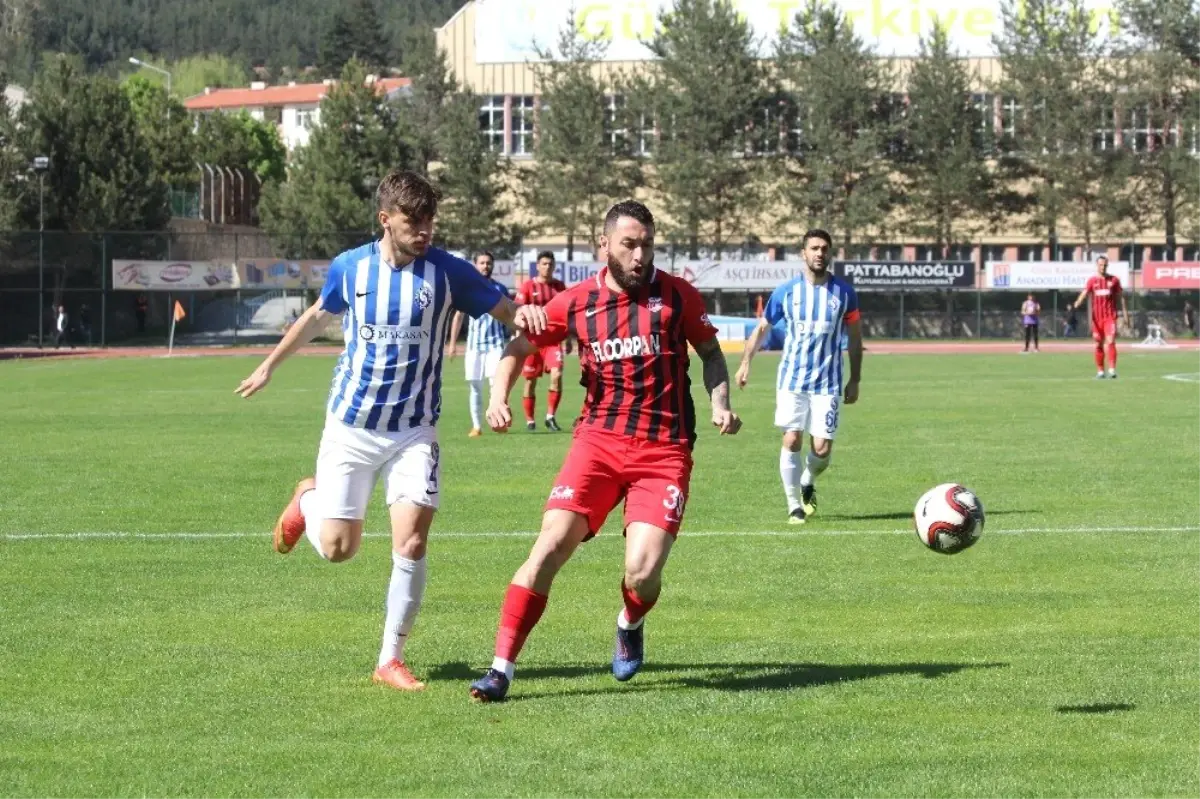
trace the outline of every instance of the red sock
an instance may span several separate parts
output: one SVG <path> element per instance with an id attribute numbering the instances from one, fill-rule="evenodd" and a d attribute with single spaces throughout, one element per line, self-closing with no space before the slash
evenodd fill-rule
<path id="1" fill-rule="evenodd" d="M 1097 343 L 1094 353 L 1095 361 L 1098 369 L 1103 371 L 1104 367 L 1104 360 L 1105 356 L 1103 346 Z"/>
<path id="2" fill-rule="evenodd" d="M 500 622 L 496 637 L 495 650 L 495 657 L 511 662 L 515 662 L 529 634 L 540 619 L 544 611 L 548 600 L 547 596 L 511 583 L 507 590 L 501 610 Z"/>
<path id="3" fill-rule="evenodd" d="M 1117 351 L 1115 343 L 1107 345 L 1107 354 L 1110 367 L 1108 368 L 1115 370 L 1117 362 Z"/>
<path id="4" fill-rule="evenodd" d="M 561 397 L 561 392 L 555 391 L 548 391 L 548 411 L 550 416 L 555 417 Z"/>
<path id="5" fill-rule="evenodd" d="M 635 624 L 648 614 L 657 601 L 657 596 L 654 600 L 648 601 L 641 599 L 638 595 L 628 588 L 623 579 L 621 588 L 624 601 L 625 613 L 626 618 L 631 624 Z"/>
<path id="6" fill-rule="evenodd" d="M 524 397 L 522 401 L 527 423 L 528 422 L 533 422 L 534 418 L 536 398 L 532 397 Z"/>

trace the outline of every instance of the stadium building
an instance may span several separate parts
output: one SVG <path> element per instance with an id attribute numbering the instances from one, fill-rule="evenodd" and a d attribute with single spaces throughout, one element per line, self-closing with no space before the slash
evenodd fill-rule
<path id="1" fill-rule="evenodd" d="M 457 78 L 483 98 L 479 112 L 481 132 L 494 150 L 513 160 L 533 159 L 538 110 L 537 81 L 531 62 L 538 50 L 552 51 L 568 12 L 567 4 L 522 0 L 472 0 L 437 31 L 437 40 Z M 980 87 L 974 98 L 989 134 L 1012 134 L 1020 108 L 1012 99 L 993 94 L 988 87 L 999 76 L 1000 62 L 994 55 L 991 37 L 1001 29 L 1001 0 L 970 0 L 966 3 L 949 3 L 944 0 L 841 0 L 842 9 L 855 21 L 857 33 L 881 55 L 895 57 L 901 65 L 919 53 L 919 36 L 932 13 L 947 23 L 953 48 L 968 60 Z M 601 75 L 642 71 L 649 60 L 642 40 L 652 36 L 657 13 L 669 0 L 593 0 L 576 4 L 576 22 L 585 35 L 608 41 L 606 60 L 598 69 Z M 1024 261 L 1088 259 L 1081 238 L 1064 226 L 1057 253 L 1014 223 L 1012 228 L 978 238 L 978 245 L 959 248 L 952 256 L 981 263 L 989 260 Z M 1097 121 L 1093 145 L 1100 149 L 1127 148 L 1136 151 L 1151 148 L 1157 132 L 1136 109 L 1115 110 Z M 740 0 L 734 4 L 747 17 L 759 39 L 770 44 L 780 26 L 788 24 L 804 3 L 800 0 Z M 1172 259 L 1165 249 L 1163 231 L 1145 230 L 1136 237 L 1107 246 L 1108 257 L 1133 264 Z M 923 260 L 935 258 L 931 248 L 918 241 L 904 240 L 877 246 L 870 255 L 879 260 Z M 638 153 L 652 159 L 656 132 L 652 120 L 646 120 L 633 134 Z M 1088 0 L 1087 5 L 1099 25 L 1106 24 L 1112 0 Z M 1199 248 L 1182 239 L 1174 257 L 1195 261 Z M 552 247 L 564 241 L 549 235 L 543 243 Z M 1191 141 L 1191 153 L 1200 156 L 1200 141 Z M 773 248 L 764 252 L 766 258 L 777 257 Z M 1106 250 L 1095 244 L 1092 255 Z M 609 97 L 614 109 L 620 98 Z"/>

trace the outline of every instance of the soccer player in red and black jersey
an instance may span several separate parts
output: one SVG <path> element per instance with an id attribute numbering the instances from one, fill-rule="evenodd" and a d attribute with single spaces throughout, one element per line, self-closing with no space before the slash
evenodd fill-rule
<path id="1" fill-rule="evenodd" d="M 551 376 L 545 425 L 550 431 L 559 432 L 560 428 L 556 420 L 556 413 L 561 398 L 564 349 L 562 342 L 557 342 L 552 345 L 538 348 L 525 359 L 523 369 L 525 380 L 523 403 L 527 429 L 531 431 L 535 430 L 536 387 L 539 377 L 546 372 Z M 524 282 L 517 291 L 515 300 L 518 305 L 547 306 L 554 297 L 567 290 L 565 283 L 554 277 L 555 261 L 553 253 L 545 251 L 538 254 L 536 265 L 537 276 Z"/>
<path id="2" fill-rule="evenodd" d="M 1097 368 L 1097 379 L 1105 379 L 1105 357 L 1107 353 L 1109 367 L 1107 377 L 1116 380 L 1117 351 L 1115 342 L 1117 331 L 1117 298 L 1120 298 L 1122 318 L 1128 326 L 1128 315 L 1126 302 L 1119 279 L 1107 273 L 1108 259 L 1105 255 L 1096 259 L 1097 273 L 1088 279 L 1084 289 L 1071 307 L 1079 308 L 1088 296 L 1092 297 L 1091 316 L 1091 330 L 1095 345 L 1094 357 Z"/>
<path id="3" fill-rule="evenodd" d="M 570 451 L 550 492 L 539 535 L 526 562 L 517 571 L 504 598 L 492 667 L 471 686 L 471 696 L 480 701 L 500 701 L 506 697 L 520 649 L 544 611 L 554 577 L 581 543 L 597 533 L 612 510 L 624 499 L 625 567 L 612 668 L 617 680 L 629 680 L 643 664 L 643 620 L 659 597 L 663 570 L 682 521 L 688 496 L 697 423 L 688 374 L 690 344 L 703 362 L 703 380 L 712 402 L 712 423 L 724 434 L 737 434 L 742 422 L 730 408 L 728 367 L 698 291 L 688 283 L 654 268 L 654 220 L 646 206 L 633 201 L 620 203 L 607 212 L 601 244 L 608 266 L 596 278 L 574 286 L 548 304 L 546 332 L 510 342 L 496 374 L 496 386 L 487 415 L 492 428 L 503 431 L 513 420 L 506 398 L 515 380 L 517 363 L 537 346 L 555 344 L 569 335 L 578 338 L 586 397 Z"/>

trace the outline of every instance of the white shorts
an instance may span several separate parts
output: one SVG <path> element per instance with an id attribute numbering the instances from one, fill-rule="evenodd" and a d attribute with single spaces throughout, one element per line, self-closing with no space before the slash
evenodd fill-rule
<path id="1" fill-rule="evenodd" d="M 440 452 L 435 428 L 428 426 L 403 429 L 397 432 L 367 430 L 347 425 L 335 417 L 327 417 L 318 453 L 315 478 L 318 502 L 324 518 L 363 520 L 365 516 L 370 496 L 377 480 L 383 478 L 387 507 L 399 502 L 437 509 L 440 489 Z"/>
<path id="2" fill-rule="evenodd" d="M 493 379 L 502 355 L 503 349 L 496 348 L 483 352 L 467 352 L 465 358 L 465 376 L 467 381 L 480 381 L 484 379 Z"/>
<path id="3" fill-rule="evenodd" d="M 838 395 L 799 393 L 778 389 L 776 406 L 775 425 L 788 431 L 798 431 L 807 432 L 814 437 L 833 441 L 839 423 L 841 399 Z"/>

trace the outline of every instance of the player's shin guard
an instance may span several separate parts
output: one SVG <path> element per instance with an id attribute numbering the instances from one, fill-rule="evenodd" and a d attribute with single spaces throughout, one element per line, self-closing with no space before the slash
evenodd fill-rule
<path id="1" fill-rule="evenodd" d="M 1106 346 L 1108 362 L 1110 370 L 1115 370 L 1117 363 L 1117 350 L 1115 342 L 1109 344 Z"/>
<path id="2" fill-rule="evenodd" d="M 810 451 L 806 457 L 806 467 L 800 477 L 800 482 L 802 486 L 809 486 L 813 485 L 815 478 L 827 469 L 831 458 L 831 453 L 823 457 L 817 456 L 814 452 Z"/>
<path id="3" fill-rule="evenodd" d="M 393 568 L 388 593 L 382 645 L 377 666 L 382 666 L 394 659 L 403 661 L 403 649 L 419 610 L 425 589 L 427 572 L 426 559 L 412 560 L 392 552 Z"/>
<path id="4" fill-rule="evenodd" d="M 327 556 L 323 550 L 321 542 L 321 530 L 323 519 L 318 510 L 316 489 L 305 492 L 300 499 L 300 508 L 305 520 L 305 535 L 316 551 L 322 558 L 328 560 Z"/>
<path id="5" fill-rule="evenodd" d="M 788 505 L 789 514 L 801 506 L 798 490 L 799 486 L 799 479 L 800 465 L 798 461 L 798 454 L 786 448 L 781 448 L 780 459 L 780 475 Z"/>
<path id="6" fill-rule="evenodd" d="M 624 610 L 618 616 L 617 624 L 622 629 L 635 629 L 641 625 L 644 618 L 657 602 L 657 596 L 651 600 L 647 600 L 641 597 L 627 586 L 626 582 L 622 580 L 621 588 L 624 605 Z"/>
<path id="7" fill-rule="evenodd" d="M 469 405 L 472 427 L 477 430 L 482 428 L 483 405 L 482 384 L 482 380 L 472 380 L 468 381 L 469 391 Z"/>
<path id="8" fill-rule="evenodd" d="M 555 417 L 561 398 L 561 393 L 557 391 L 548 391 L 548 417 Z"/>
<path id="9" fill-rule="evenodd" d="M 536 398 L 532 397 L 524 397 L 522 401 L 524 411 L 527 423 L 535 421 Z"/>
<path id="10" fill-rule="evenodd" d="M 1098 370 L 1103 371 L 1105 364 L 1105 355 L 1103 345 L 1097 342 L 1094 352 L 1094 358 Z"/>
<path id="11" fill-rule="evenodd" d="M 544 611 L 548 600 L 548 596 L 514 584 L 510 584 L 506 593 L 501 610 L 500 622 L 495 641 L 495 659 L 492 667 L 498 671 L 502 671 L 510 680 L 513 675 L 513 666 L 529 634 L 540 619 Z"/>

